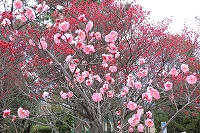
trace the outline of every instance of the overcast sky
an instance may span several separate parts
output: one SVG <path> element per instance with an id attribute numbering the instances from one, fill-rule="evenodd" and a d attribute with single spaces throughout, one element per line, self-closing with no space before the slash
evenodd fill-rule
<path id="1" fill-rule="evenodd" d="M 172 24 L 170 25 L 172 33 L 173 32 L 179 32 L 183 26 L 184 22 L 185 22 L 187 26 L 195 30 L 197 30 L 197 26 L 195 17 L 198 16 L 200 17 L 200 0 L 140 0 L 136 3 L 138 3 L 143 6 L 145 10 L 150 11 L 151 11 L 150 17 L 152 20 L 159 21 L 163 20 L 165 18 L 172 18 Z"/>

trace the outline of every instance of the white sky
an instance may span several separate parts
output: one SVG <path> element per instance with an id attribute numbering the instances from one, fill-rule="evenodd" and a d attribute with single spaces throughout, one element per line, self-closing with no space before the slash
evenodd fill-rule
<path id="1" fill-rule="evenodd" d="M 154 20 L 155 22 L 163 20 L 165 18 L 171 18 L 172 20 L 172 24 L 170 24 L 170 31 L 175 32 L 180 32 L 182 27 L 183 27 L 184 21 L 188 27 L 197 31 L 197 26 L 195 17 L 198 16 L 200 17 L 200 0 L 139 0 L 137 3 L 141 5 L 144 9 L 151 12 L 150 15 L 151 20 Z"/>

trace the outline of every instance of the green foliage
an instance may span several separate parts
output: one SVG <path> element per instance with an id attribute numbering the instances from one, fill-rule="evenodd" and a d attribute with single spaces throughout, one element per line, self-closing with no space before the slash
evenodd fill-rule
<path id="1" fill-rule="evenodd" d="M 53 130 L 48 126 L 36 125 L 32 127 L 30 133 L 49 133 Z"/>
<path id="2" fill-rule="evenodd" d="M 60 133 L 70 133 L 71 129 L 70 129 L 69 125 L 70 126 L 72 126 L 73 122 L 73 117 L 69 115 L 64 114 L 64 112 L 61 112 L 62 119 L 60 119 L 64 122 L 59 121 L 56 122 L 56 127 L 59 132 Z M 63 122 L 67 123 L 69 126 L 68 126 L 63 123 Z"/>
<path id="3" fill-rule="evenodd" d="M 172 133 L 179 133 L 184 131 L 188 133 L 200 133 L 200 127 L 199 129 L 200 120 L 200 116 L 193 112 L 187 112 L 187 115 L 186 115 L 183 113 L 182 113 L 171 122 L 167 127 L 167 132 Z M 156 132 L 159 133 L 159 132 L 161 129 L 161 122 L 167 122 L 171 116 L 170 117 L 167 113 L 161 112 L 157 112 L 155 115 L 154 121 L 155 123 Z"/>

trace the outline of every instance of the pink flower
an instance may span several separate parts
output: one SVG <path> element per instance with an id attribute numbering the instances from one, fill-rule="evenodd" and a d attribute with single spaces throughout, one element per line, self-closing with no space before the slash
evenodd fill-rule
<path id="1" fill-rule="evenodd" d="M 116 112 L 116 116 L 117 114 L 118 116 L 121 115 L 121 110 L 117 110 Z"/>
<path id="2" fill-rule="evenodd" d="M 79 21 L 85 22 L 87 19 L 86 20 L 84 13 L 82 16 L 81 14 L 78 18 Z"/>
<path id="3" fill-rule="evenodd" d="M 66 99 L 67 97 L 67 93 L 62 91 L 60 93 L 61 98 Z"/>
<path id="4" fill-rule="evenodd" d="M 88 45 L 83 47 L 83 52 L 84 50 L 85 54 L 89 54 L 95 52 L 94 46 L 92 45 Z"/>
<path id="5" fill-rule="evenodd" d="M 140 56 L 139 59 L 139 64 L 141 65 L 145 63 L 145 59 L 144 58 Z"/>
<path id="6" fill-rule="evenodd" d="M 157 100 L 160 99 L 160 95 L 159 91 L 151 87 L 147 87 L 147 92 L 151 93 L 152 97 L 153 97 Z"/>
<path id="7" fill-rule="evenodd" d="M 129 101 L 128 105 L 127 103 L 127 108 L 132 111 L 136 109 L 137 108 L 137 104 L 131 101 Z"/>
<path id="8" fill-rule="evenodd" d="M 86 33 L 81 30 L 77 30 L 74 32 L 78 34 L 78 41 L 79 41 L 83 42 L 84 41 L 86 36 L 85 34 Z"/>
<path id="9" fill-rule="evenodd" d="M 68 55 L 65 60 L 65 61 L 67 64 L 70 60 L 71 62 L 72 56 L 70 55 Z"/>
<path id="10" fill-rule="evenodd" d="M 9 25 L 11 24 L 10 20 L 8 18 L 4 18 L 1 24 L 2 25 L 4 26 Z"/>
<path id="11" fill-rule="evenodd" d="M 152 118 L 152 114 L 151 111 L 147 111 L 149 112 L 146 112 L 146 116 L 149 118 Z"/>
<path id="12" fill-rule="evenodd" d="M 68 99 L 71 99 L 73 96 L 74 95 L 72 91 L 70 91 L 67 93 Z"/>
<path id="13" fill-rule="evenodd" d="M 10 109 L 8 110 L 4 110 L 3 113 L 3 118 L 5 118 L 10 115 L 11 110 Z"/>
<path id="14" fill-rule="evenodd" d="M 105 75 L 106 81 L 109 83 L 114 83 L 115 80 L 110 76 L 110 73 L 109 73 Z"/>
<path id="15" fill-rule="evenodd" d="M 120 56 L 120 52 L 116 52 L 115 54 L 115 58 L 118 58 Z"/>
<path id="16" fill-rule="evenodd" d="M 102 99 L 103 101 L 102 94 L 100 93 L 95 93 L 92 95 L 92 99 L 96 102 L 100 102 Z"/>
<path id="17" fill-rule="evenodd" d="M 133 131 L 134 133 L 134 129 L 130 126 L 128 129 L 128 132 L 132 133 Z"/>
<path id="18" fill-rule="evenodd" d="M 182 64 L 181 66 L 181 70 L 185 73 L 189 71 L 189 66 L 186 64 Z"/>
<path id="19" fill-rule="evenodd" d="M 88 21 L 88 22 L 85 29 L 86 33 L 89 33 L 87 32 L 91 30 L 93 26 L 93 22 L 92 21 Z"/>
<path id="20" fill-rule="evenodd" d="M 45 38 L 42 37 L 40 40 L 39 49 L 43 49 L 43 50 L 47 49 L 47 42 L 46 44 Z"/>
<path id="21" fill-rule="evenodd" d="M 46 3 L 47 2 L 43 1 L 43 4 L 41 4 L 37 5 L 36 11 L 39 12 L 46 12 L 49 8 L 48 4 L 47 6 Z"/>
<path id="22" fill-rule="evenodd" d="M 130 118 L 128 119 L 128 123 L 133 127 L 134 127 L 139 124 L 140 120 L 140 116 L 136 114 L 135 114 Z"/>
<path id="23" fill-rule="evenodd" d="M 190 84 L 195 84 L 197 81 L 197 77 L 193 75 L 190 75 L 186 77 L 186 81 Z"/>
<path id="24" fill-rule="evenodd" d="M 112 31 L 107 35 L 105 37 L 105 41 L 108 42 L 113 42 L 117 40 L 118 33 L 116 31 Z"/>
<path id="25" fill-rule="evenodd" d="M 110 98 L 112 98 L 114 95 L 114 91 L 108 91 L 107 93 L 107 97 Z"/>
<path id="26" fill-rule="evenodd" d="M 101 83 L 102 81 L 102 80 L 99 75 L 94 75 L 93 78 L 94 78 Z"/>
<path id="27" fill-rule="evenodd" d="M 14 7 L 18 9 L 22 8 L 22 1 L 18 0 L 16 0 L 13 5 L 14 5 Z"/>
<path id="28" fill-rule="evenodd" d="M 63 35 L 62 34 L 61 39 L 62 39 L 66 42 L 70 43 L 70 45 L 73 41 L 73 36 L 71 34 L 67 33 Z"/>
<path id="29" fill-rule="evenodd" d="M 172 85 L 174 85 L 170 82 L 168 81 L 165 83 L 164 84 L 165 91 L 170 91 L 172 89 Z"/>
<path id="30" fill-rule="evenodd" d="M 56 33 L 54 36 L 54 42 L 57 44 L 62 42 L 60 41 L 61 39 L 61 34 L 60 33 Z"/>
<path id="31" fill-rule="evenodd" d="M 30 20 L 35 20 L 36 17 L 35 14 L 34 10 L 32 8 L 28 8 L 27 6 L 25 14 L 29 19 Z"/>
<path id="32" fill-rule="evenodd" d="M 151 102 L 152 101 L 152 97 L 151 93 L 147 92 L 148 93 L 143 93 L 142 95 L 142 99 L 147 100 L 145 101 Z"/>
<path id="33" fill-rule="evenodd" d="M 134 83 L 134 87 L 137 89 L 141 89 L 142 87 L 142 86 L 141 82 L 138 81 Z"/>
<path id="34" fill-rule="evenodd" d="M 177 77 L 179 73 L 178 72 L 176 68 L 172 68 L 169 73 L 171 75 L 176 77 L 176 75 Z"/>
<path id="35" fill-rule="evenodd" d="M 63 22 L 59 24 L 58 28 L 62 31 L 67 31 L 69 28 L 70 24 L 68 22 L 64 21 Z"/>
<path id="36" fill-rule="evenodd" d="M 45 99 L 49 96 L 49 92 L 45 92 L 47 91 L 43 92 L 42 98 L 43 97 Z"/>
<path id="37" fill-rule="evenodd" d="M 76 78 L 77 82 L 82 83 L 85 79 L 85 77 L 81 76 L 79 76 Z"/>
<path id="38" fill-rule="evenodd" d="M 110 66 L 109 69 L 111 72 L 116 72 L 117 71 L 117 67 L 115 66 Z"/>
<path id="39" fill-rule="evenodd" d="M 27 110 L 20 107 L 18 110 L 18 117 L 22 119 L 24 119 L 28 117 L 29 117 L 30 112 Z"/>
<path id="40" fill-rule="evenodd" d="M 22 22 L 26 22 L 27 20 L 27 19 L 24 15 L 20 15 L 19 18 Z"/>
<path id="41" fill-rule="evenodd" d="M 148 117 L 145 121 L 145 125 L 148 127 L 150 127 L 154 126 L 154 122 L 150 119 Z"/>
<path id="42" fill-rule="evenodd" d="M 99 40 L 101 39 L 101 33 L 99 32 L 97 32 L 94 34 L 96 39 Z"/>
<path id="43" fill-rule="evenodd" d="M 86 84 L 87 86 L 91 86 L 93 84 L 93 80 L 89 78 L 89 79 L 86 80 Z"/>
<path id="44" fill-rule="evenodd" d="M 123 91 L 126 95 L 127 93 L 128 95 L 129 89 L 126 85 L 123 89 Z"/>
<path id="45" fill-rule="evenodd" d="M 69 63 L 69 68 L 71 72 L 74 72 L 76 66 L 74 66 L 76 65 L 72 62 Z"/>
<path id="46" fill-rule="evenodd" d="M 32 39 L 29 39 L 29 43 L 31 46 L 35 46 L 35 44 Z"/>
<path id="47" fill-rule="evenodd" d="M 138 132 L 144 132 L 144 128 L 143 124 L 139 124 L 137 127 Z"/>

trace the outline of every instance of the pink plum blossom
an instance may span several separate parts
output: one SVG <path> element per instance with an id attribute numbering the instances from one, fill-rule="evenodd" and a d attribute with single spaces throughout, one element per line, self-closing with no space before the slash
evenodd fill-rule
<path id="1" fill-rule="evenodd" d="M 134 133 L 134 129 L 130 126 L 128 129 L 128 132 L 132 133 L 133 131 Z"/>
<path id="2" fill-rule="evenodd" d="M 186 77 L 186 81 L 190 84 L 195 84 L 197 81 L 197 77 L 194 75 L 190 75 Z"/>
<path id="3" fill-rule="evenodd" d="M 85 79 L 85 77 L 83 76 L 79 76 L 76 78 L 77 82 L 82 83 Z"/>
<path id="4" fill-rule="evenodd" d="M 126 85 L 123 89 L 123 91 L 126 95 L 127 93 L 128 95 L 129 89 Z"/>
<path id="5" fill-rule="evenodd" d="M 146 112 L 146 116 L 149 118 L 152 118 L 152 114 L 151 111 L 147 111 L 149 112 Z"/>
<path id="6" fill-rule="evenodd" d="M 121 110 L 117 110 L 116 112 L 116 116 L 117 114 L 118 116 L 121 115 Z"/>
<path id="7" fill-rule="evenodd" d="M 150 119 L 148 117 L 145 121 L 145 125 L 148 127 L 150 127 L 154 126 L 154 122 Z"/>
<path id="8" fill-rule="evenodd" d="M 76 65 L 72 62 L 69 63 L 69 68 L 71 72 L 74 72 Z"/>
<path id="9" fill-rule="evenodd" d="M 69 28 L 70 24 L 68 22 L 64 21 L 63 22 L 59 24 L 58 28 L 62 31 L 67 31 Z"/>
<path id="10" fill-rule="evenodd" d="M 73 96 L 74 95 L 72 91 L 69 91 L 67 94 L 68 99 L 71 99 Z"/>
<path id="11" fill-rule="evenodd" d="M 35 20 L 36 17 L 35 14 L 34 10 L 31 8 L 27 7 L 26 10 L 25 14 L 29 19 L 30 20 Z"/>
<path id="12" fill-rule="evenodd" d="M 43 1 L 43 4 L 41 4 L 37 5 L 36 10 L 38 13 L 41 12 L 42 12 L 42 13 L 47 11 L 49 8 L 48 4 L 47 6 L 46 3 L 47 2 Z"/>
<path id="13" fill-rule="evenodd" d="M 85 40 L 86 36 L 84 31 L 80 30 L 77 30 L 74 32 L 78 34 L 78 41 L 84 42 L 83 41 Z"/>
<path id="14" fill-rule="evenodd" d="M 18 117 L 22 119 L 24 119 L 28 117 L 29 117 L 30 113 L 29 110 L 24 109 L 20 107 L 19 109 L 18 107 Z"/>
<path id="15" fill-rule="evenodd" d="M 137 128 L 138 132 L 144 132 L 144 128 L 143 124 L 138 124 Z"/>
<path id="16" fill-rule="evenodd" d="M 9 108 L 7 111 L 7 109 L 3 111 L 3 118 L 5 118 L 10 115 L 11 110 Z"/>
<path id="17" fill-rule="evenodd" d="M 82 41 L 78 41 L 75 45 L 78 49 L 83 49 L 85 45 Z"/>
<path id="18" fill-rule="evenodd" d="M 170 91 L 172 89 L 172 85 L 174 85 L 170 82 L 168 81 L 165 83 L 164 84 L 165 91 Z"/>
<path id="19" fill-rule="evenodd" d="M 117 58 L 120 56 L 120 52 L 116 52 L 114 57 Z"/>
<path id="20" fill-rule="evenodd" d="M 94 34 L 96 39 L 99 40 L 101 39 L 101 33 L 99 32 L 97 32 Z"/>
<path id="21" fill-rule="evenodd" d="M 145 59 L 144 58 L 140 56 L 139 59 L 139 64 L 141 65 L 145 63 Z"/>
<path id="22" fill-rule="evenodd" d="M 72 58 L 72 55 L 68 55 L 65 60 L 66 63 L 70 62 Z"/>
<path id="23" fill-rule="evenodd" d="M 151 93 L 147 92 L 142 94 L 142 99 L 148 101 L 148 102 L 152 102 L 152 97 Z"/>
<path id="24" fill-rule="evenodd" d="M 1 24 L 3 26 L 10 25 L 11 23 L 9 19 L 8 18 L 4 18 Z"/>
<path id="25" fill-rule="evenodd" d="M 95 52 L 94 46 L 92 45 L 88 45 L 83 47 L 83 52 L 84 50 L 85 54 L 89 54 Z"/>
<path id="26" fill-rule="evenodd" d="M 32 39 L 29 39 L 29 43 L 31 46 L 35 46 L 35 44 Z"/>
<path id="27" fill-rule="evenodd" d="M 129 101 L 128 105 L 127 103 L 127 108 L 132 111 L 136 109 L 137 108 L 137 104 L 131 101 Z"/>
<path id="28" fill-rule="evenodd" d="M 110 98 L 112 98 L 114 95 L 114 91 L 108 91 L 107 93 L 107 97 Z"/>
<path id="29" fill-rule="evenodd" d="M 22 8 L 23 3 L 21 2 L 23 1 L 17 0 L 15 2 L 14 0 L 13 6 L 18 9 Z"/>
<path id="30" fill-rule="evenodd" d="M 89 33 L 87 32 L 91 30 L 93 26 L 93 22 L 89 20 L 87 24 L 85 29 L 86 33 Z"/>
<path id="31" fill-rule="evenodd" d="M 45 91 L 45 93 L 44 91 L 42 96 L 45 100 L 49 95 L 49 92 Z"/>
<path id="32" fill-rule="evenodd" d="M 156 100 L 160 99 L 160 95 L 159 91 L 151 87 L 147 87 L 147 92 L 151 93 L 152 97 L 156 99 Z"/>
<path id="33" fill-rule="evenodd" d="M 134 83 L 134 87 L 137 89 L 141 89 L 142 87 L 142 86 L 141 82 L 138 81 Z"/>
<path id="34" fill-rule="evenodd" d="M 103 101 L 102 94 L 100 93 L 94 93 L 92 96 L 93 101 L 98 102 L 100 102 L 102 99 Z"/>
<path id="35" fill-rule="evenodd" d="M 60 94 L 61 98 L 66 99 L 67 97 L 68 96 L 66 92 L 61 91 Z"/>
<path id="36" fill-rule="evenodd" d="M 78 18 L 79 21 L 85 22 L 87 19 L 86 20 L 84 13 L 82 16 L 81 14 Z"/>
<path id="37" fill-rule="evenodd" d="M 140 116 L 136 114 L 135 114 L 133 115 L 132 116 L 132 117 L 128 119 L 128 123 L 133 127 L 134 127 L 139 124 L 140 120 Z"/>
<path id="38" fill-rule="evenodd" d="M 56 33 L 54 36 L 54 42 L 57 44 L 62 42 L 60 41 L 61 39 L 61 34 L 60 33 Z"/>
<path id="39" fill-rule="evenodd" d="M 110 66 L 109 69 L 111 72 L 116 72 L 117 71 L 117 67 L 115 66 Z"/>
<path id="40" fill-rule="evenodd" d="M 186 64 L 182 64 L 181 66 L 181 70 L 185 73 L 189 71 L 189 66 Z"/>
<path id="41" fill-rule="evenodd" d="M 169 73 L 171 75 L 176 77 L 176 75 L 177 77 L 179 73 L 177 69 L 176 68 L 172 68 Z"/>
<path id="42" fill-rule="evenodd" d="M 40 40 L 39 48 L 45 50 L 47 49 L 47 42 L 46 44 L 45 38 L 42 37 Z"/>
<path id="43" fill-rule="evenodd" d="M 113 42 L 117 40 L 118 33 L 116 31 L 112 31 L 107 35 L 105 37 L 105 41 L 108 42 Z"/>
<path id="44" fill-rule="evenodd" d="M 93 84 L 93 80 L 89 78 L 89 79 L 86 80 L 86 84 L 87 86 L 91 86 Z"/>
<path id="45" fill-rule="evenodd" d="M 19 15 L 19 19 L 23 22 L 26 22 L 27 20 L 27 18 L 23 15 Z"/>
<path id="46" fill-rule="evenodd" d="M 63 39 L 66 43 L 67 41 L 70 45 L 73 41 L 73 36 L 71 34 L 67 33 L 63 35 L 62 34 L 61 39 Z"/>

